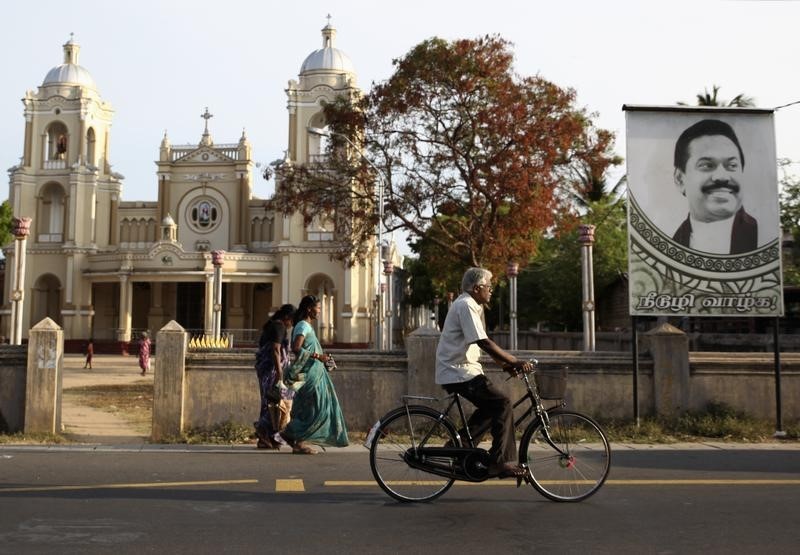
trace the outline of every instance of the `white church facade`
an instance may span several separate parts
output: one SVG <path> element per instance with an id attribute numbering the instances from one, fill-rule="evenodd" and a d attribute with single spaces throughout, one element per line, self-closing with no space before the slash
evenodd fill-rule
<path id="1" fill-rule="evenodd" d="M 64 62 L 50 70 L 36 92 L 28 91 L 24 98 L 24 137 L 21 163 L 9 170 L 9 202 L 16 218 L 32 218 L 25 256 L 21 314 L 23 333 L 47 316 L 63 327 L 65 340 L 132 341 L 141 330 L 156 331 L 172 319 L 194 333 L 211 333 L 216 311 L 221 312 L 221 327 L 236 336 L 260 329 L 270 313 L 283 303 L 297 304 L 302 296 L 313 293 L 323 302 L 318 332 L 323 343 L 347 346 L 368 346 L 374 343 L 381 270 L 372 255 L 364 265 L 349 266 L 330 257 L 337 248 L 335 234 L 316 223 L 306 227 L 299 215 L 289 217 L 265 211 L 265 200 L 253 196 L 255 166 L 246 134 L 230 143 L 215 143 L 206 108 L 203 132 L 197 144 L 173 146 L 165 132 L 157 162 L 158 197 L 152 201 L 126 201 L 121 198 L 123 177 L 111 170 L 113 108 L 100 95 L 91 74 L 78 63 L 80 48 L 72 39 L 63 46 Z M 323 45 L 304 60 L 298 78 L 287 87 L 288 131 L 287 159 L 301 164 L 320 154 L 319 138 L 306 130 L 325 126 L 321 105 L 339 95 L 359 95 L 355 72 L 349 58 L 334 46 L 335 30 L 329 23 L 322 31 Z M 11 336 L 14 244 L 5 246 L 6 271 L 0 320 L 0 336 Z M 222 251 L 222 302 L 215 302 L 213 251 Z"/>

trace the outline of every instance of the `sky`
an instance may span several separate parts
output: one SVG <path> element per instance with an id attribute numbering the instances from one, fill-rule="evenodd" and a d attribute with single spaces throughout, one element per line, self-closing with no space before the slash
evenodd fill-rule
<path id="1" fill-rule="evenodd" d="M 672 105 L 679 101 L 694 103 L 695 95 L 716 83 L 724 100 L 741 93 L 754 97 L 759 108 L 773 108 L 800 100 L 800 77 L 796 31 L 800 15 L 800 1 L 612 1 L 457 0 L 382 2 L 375 0 L 307 0 L 303 2 L 144 0 L 121 2 L 113 0 L 39 0 L 34 4 L 13 1 L 0 8 L 4 24 L 0 39 L 3 73 L 0 83 L 0 164 L 7 169 L 17 164 L 22 153 L 24 126 L 22 96 L 40 85 L 49 69 L 62 63 L 62 46 L 72 34 L 81 48 L 79 63 L 92 74 L 101 96 L 115 108 L 110 150 L 112 169 L 124 175 L 123 201 L 157 199 L 156 165 L 159 145 L 166 130 L 172 145 L 199 143 L 204 122 L 200 117 L 206 107 L 214 116 L 208 125 L 215 143 L 236 143 L 244 128 L 253 147 L 253 160 L 264 165 L 282 156 L 287 144 L 286 84 L 297 76 L 304 58 L 322 45 L 321 32 L 329 15 L 337 31 L 336 46 L 351 58 L 363 90 L 392 76 L 392 61 L 433 35 L 450 40 L 496 34 L 512 42 L 518 75 L 539 75 L 561 86 L 576 89 L 577 104 L 593 114 L 596 125 L 617 133 L 616 151 L 625 156 L 625 104 Z M 780 109 L 775 114 L 777 156 L 800 160 L 800 104 Z M 253 194 L 262 198 L 270 195 L 273 185 L 257 175 Z M 0 201 L 8 196 L 7 180 L 0 188 Z"/>

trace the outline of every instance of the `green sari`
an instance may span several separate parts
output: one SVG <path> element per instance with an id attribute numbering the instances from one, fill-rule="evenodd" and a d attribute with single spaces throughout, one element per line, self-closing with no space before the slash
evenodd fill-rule
<path id="1" fill-rule="evenodd" d="M 348 445 L 347 431 L 344 419 L 333 384 L 323 363 L 317 359 L 308 358 L 304 366 L 298 369 L 293 366 L 286 371 L 285 381 L 290 382 L 300 379 L 304 380 L 296 391 L 291 410 L 291 419 L 284 433 L 293 440 L 328 446 L 343 447 Z M 322 354 L 322 349 L 312 326 L 306 320 L 302 320 L 294 326 L 292 333 L 292 345 L 297 336 L 302 335 L 304 339 L 301 349 L 310 353 Z"/>

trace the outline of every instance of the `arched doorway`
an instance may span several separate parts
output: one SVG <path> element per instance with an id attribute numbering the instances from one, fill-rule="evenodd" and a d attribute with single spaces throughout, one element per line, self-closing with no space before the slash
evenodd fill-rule
<path id="1" fill-rule="evenodd" d="M 320 300 L 321 306 L 321 312 L 318 318 L 316 332 L 322 344 L 328 344 L 335 343 L 337 339 L 336 334 L 336 292 L 333 281 L 330 277 L 325 274 L 314 274 L 307 279 L 305 290 L 305 294 L 315 295 Z"/>
<path id="2" fill-rule="evenodd" d="M 61 284 L 59 279 L 55 276 L 51 274 L 43 274 L 35 282 L 32 292 L 32 299 L 30 327 L 34 326 L 46 317 L 48 317 L 60 326 L 63 326 L 61 311 Z"/>

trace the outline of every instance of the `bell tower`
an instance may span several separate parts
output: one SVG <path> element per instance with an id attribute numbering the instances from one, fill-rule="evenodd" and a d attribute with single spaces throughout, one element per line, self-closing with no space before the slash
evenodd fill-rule
<path id="1" fill-rule="evenodd" d="M 18 165 L 10 169 L 9 200 L 14 216 L 32 218 L 25 277 L 26 293 L 29 297 L 23 317 L 23 335 L 44 317 L 49 317 L 63 327 L 67 337 L 88 337 L 93 311 L 91 305 L 91 283 L 79 278 L 87 254 L 114 248 L 116 213 L 122 186 L 122 175 L 112 172 L 109 158 L 110 132 L 114 110 L 101 98 L 91 74 L 79 64 L 80 47 L 72 36 L 63 46 L 63 62 L 49 70 L 37 91 L 27 91 L 23 99 L 25 125 L 22 156 Z M 3 296 L 4 306 L 8 301 L 8 291 Z"/>

